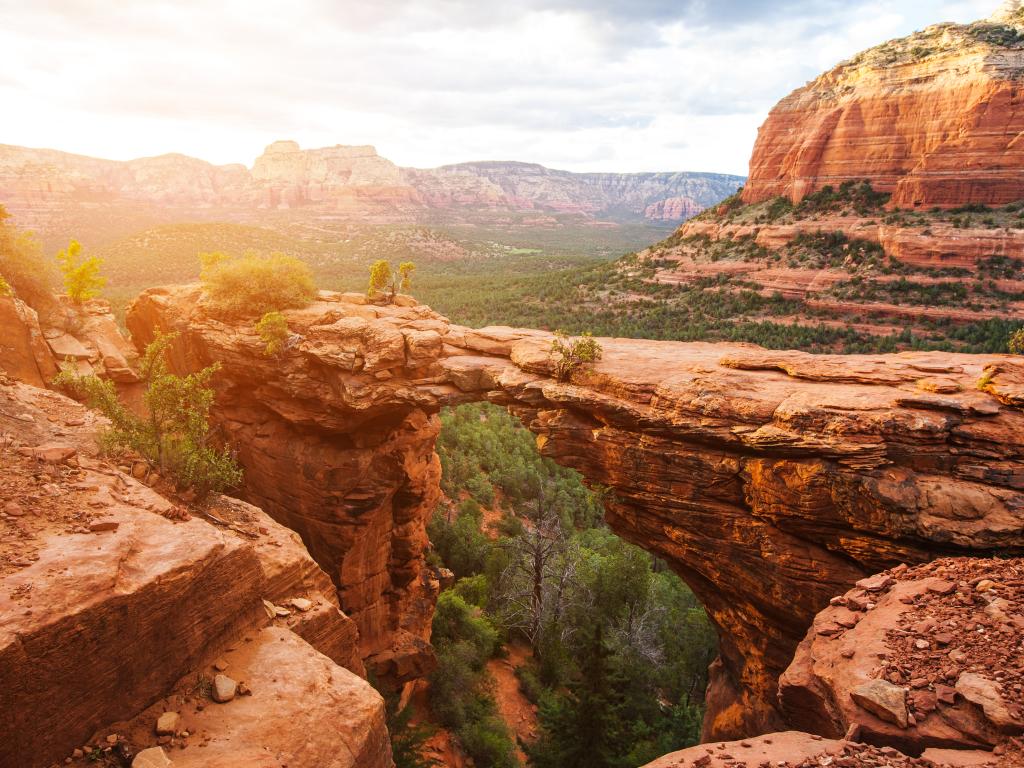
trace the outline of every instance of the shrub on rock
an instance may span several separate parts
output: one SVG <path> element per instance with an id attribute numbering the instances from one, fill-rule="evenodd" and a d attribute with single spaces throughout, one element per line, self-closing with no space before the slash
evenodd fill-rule
<path id="1" fill-rule="evenodd" d="M 313 277 L 308 265 L 296 258 L 278 253 L 262 256 L 251 253 L 236 258 L 219 252 L 199 255 L 202 266 L 200 276 L 210 307 L 214 314 L 229 317 L 258 315 L 306 306 L 316 298 L 317 291 Z"/>
<path id="2" fill-rule="evenodd" d="M 214 445 L 208 415 L 215 395 L 208 384 L 219 366 L 215 364 L 189 376 L 179 376 L 168 372 L 164 355 L 175 335 L 159 335 L 147 348 L 140 365 L 140 377 L 147 386 L 143 398 L 147 413 L 145 417 L 139 416 L 120 402 L 113 382 L 90 375 L 84 376 L 66 369 L 55 378 L 55 384 L 102 413 L 110 420 L 111 426 L 101 440 L 107 451 L 134 450 L 162 474 L 173 478 L 181 487 L 190 488 L 201 496 L 213 491 L 222 491 L 238 485 L 243 477 L 231 451 Z"/>

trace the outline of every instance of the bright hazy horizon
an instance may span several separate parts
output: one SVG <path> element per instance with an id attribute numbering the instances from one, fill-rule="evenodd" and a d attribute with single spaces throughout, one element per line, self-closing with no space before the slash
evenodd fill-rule
<path id="1" fill-rule="evenodd" d="M 139 2 L 116 8 L 95 0 L 43 0 L 31 3 L 0 0 L 0 95 L 5 113 L 0 143 L 50 148 L 116 160 L 178 152 L 213 162 L 250 164 L 271 140 L 292 139 L 309 148 L 339 144 L 373 144 L 382 155 L 403 166 L 427 167 L 473 160 L 521 160 L 574 171 L 704 171 L 745 174 L 756 130 L 776 101 L 823 70 L 865 48 L 940 21 L 968 21 L 990 15 L 998 0 L 805 0 L 774 2 L 675 0 L 530 0 L 492 5 L 461 0 L 380 0 L 373 4 L 303 0 L 292 2 Z"/>

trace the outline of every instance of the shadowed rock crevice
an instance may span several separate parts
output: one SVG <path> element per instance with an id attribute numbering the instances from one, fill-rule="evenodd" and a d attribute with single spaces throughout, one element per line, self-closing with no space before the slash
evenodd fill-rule
<path id="1" fill-rule="evenodd" d="M 197 286 L 148 290 L 131 306 L 127 320 L 137 344 L 148 342 L 156 329 L 180 331 L 173 364 L 185 372 L 219 360 L 217 419 L 238 446 L 249 498 L 302 535 L 312 553 L 340 587 L 341 603 L 360 627 L 364 655 L 379 672 L 400 683 L 429 667 L 429 625 L 436 584 L 423 562 L 424 526 L 438 498 L 437 413 L 443 406 L 484 399 L 510 407 L 536 435 L 543 454 L 609 488 L 606 517 L 614 531 L 665 559 L 702 600 L 719 632 L 722 657 L 713 669 L 704 737 L 716 739 L 777 730 L 782 722 L 776 699 L 777 682 L 816 613 L 860 578 L 900 562 L 920 563 L 941 554 L 1024 551 L 1024 414 L 1016 406 L 1024 367 L 1015 357 L 924 353 L 843 357 L 769 351 L 746 345 L 603 339 L 604 359 L 563 384 L 551 378 L 550 334 L 532 330 L 463 328 L 403 298 L 401 306 L 370 306 L 362 295 L 322 293 L 313 306 L 285 313 L 297 343 L 281 358 L 267 358 L 251 322 L 224 323 L 207 315 Z"/>

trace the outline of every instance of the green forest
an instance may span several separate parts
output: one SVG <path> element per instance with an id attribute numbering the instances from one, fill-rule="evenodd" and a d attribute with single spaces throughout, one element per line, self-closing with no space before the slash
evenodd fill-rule
<path id="1" fill-rule="evenodd" d="M 504 408 L 476 403 L 443 412 L 439 445 L 446 501 L 437 511 L 428 528 L 433 548 L 428 562 L 454 572 L 455 584 L 440 595 L 433 625 L 433 641 L 439 665 L 431 677 L 431 706 L 439 724 L 451 730 L 479 768 L 507 768 L 517 764 L 512 733 L 499 716 L 485 663 L 511 641 L 529 644 L 533 661 L 515 670 L 522 691 L 539 709 L 540 735 L 533 743 L 523 745 L 531 765 L 547 768 L 630 768 L 698 741 L 708 665 L 716 653 L 714 633 L 701 606 L 683 582 L 649 554 L 615 536 L 603 523 L 602 489 L 588 489 L 578 474 L 540 456 L 532 434 Z"/>

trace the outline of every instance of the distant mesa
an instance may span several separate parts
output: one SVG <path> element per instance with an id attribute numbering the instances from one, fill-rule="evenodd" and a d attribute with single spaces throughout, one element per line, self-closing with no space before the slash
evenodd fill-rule
<path id="1" fill-rule="evenodd" d="M 402 168 L 378 154 L 375 147 L 368 145 L 302 149 L 296 141 L 281 140 L 270 143 L 249 169 L 237 164 L 220 166 L 175 153 L 123 162 L 84 157 L 52 150 L 0 145 L 0 201 L 16 214 L 24 226 L 47 231 L 50 212 L 66 209 L 69 204 L 148 204 L 240 214 L 251 210 L 309 208 L 357 218 L 371 217 L 386 221 L 414 221 L 437 213 L 466 217 L 479 213 L 536 211 L 641 221 L 682 221 L 729 195 L 743 182 L 743 177 L 704 173 L 570 173 L 523 162 L 474 162 L 429 169 Z"/>

